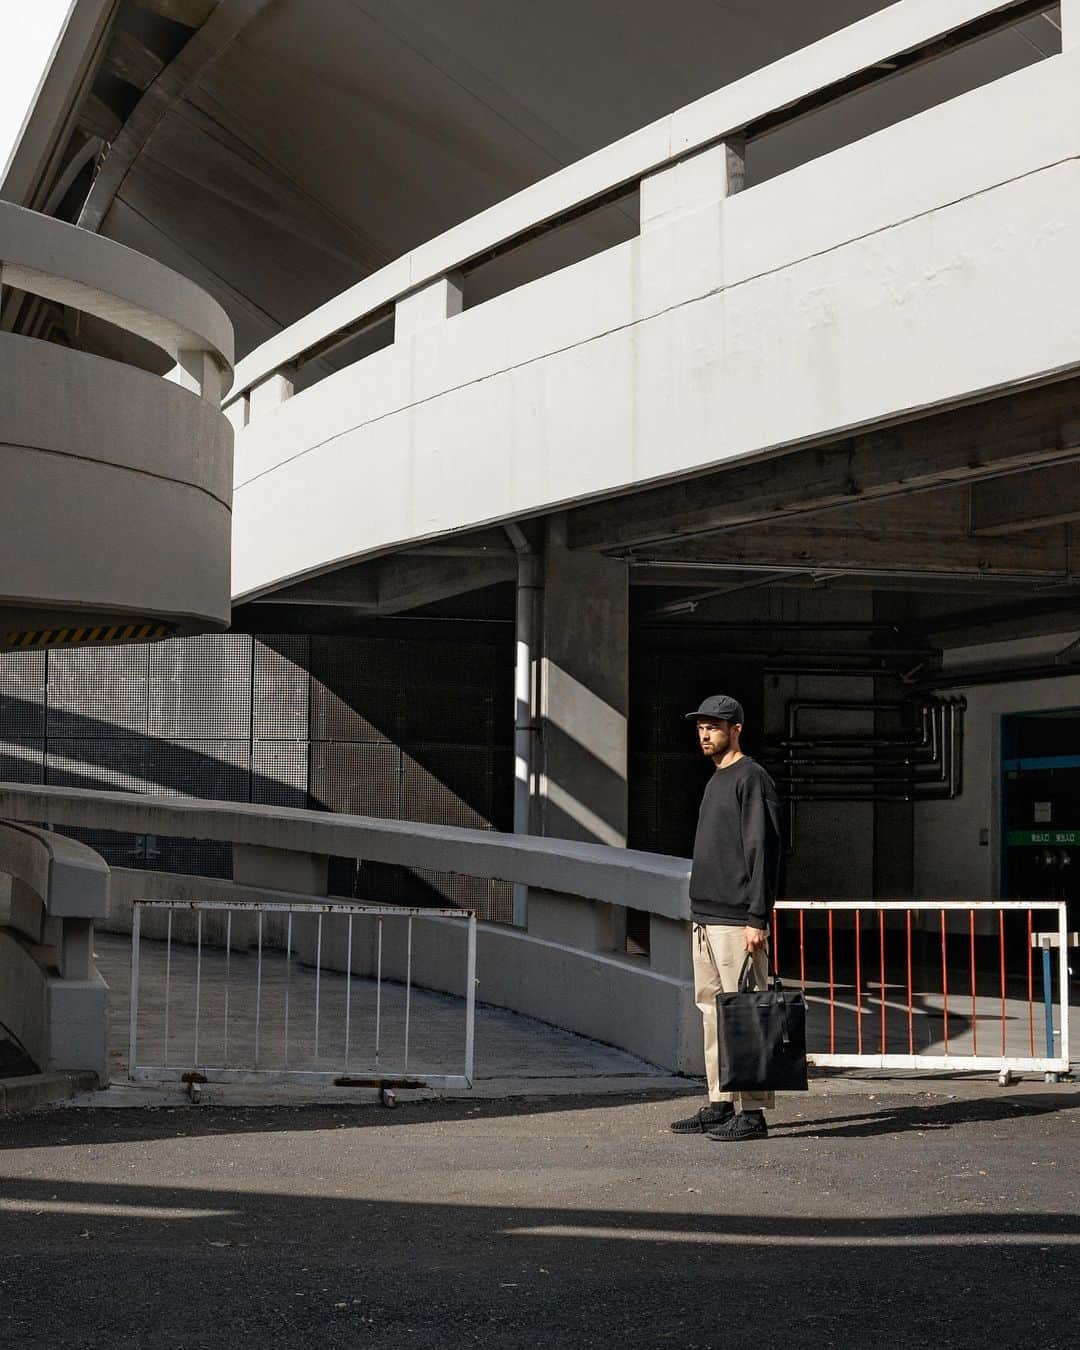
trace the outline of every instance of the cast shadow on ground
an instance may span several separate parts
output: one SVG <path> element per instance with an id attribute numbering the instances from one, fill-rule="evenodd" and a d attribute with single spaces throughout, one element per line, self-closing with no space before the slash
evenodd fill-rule
<path id="1" fill-rule="evenodd" d="M 444 1347 L 585 1347 L 674 1345 L 712 1350 L 766 1345 L 983 1347 L 990 1326 L 1001 1343 L 1065 1347 L 1075 1329 L 1068 1272 L 1080 1237 L 1080 1217 L 1068 1212 L 1010 1211 L 820 1216 L 794 1198 L 749 1215 L 719 1187 L 709 1207 L 572 1207 L 525 1183 L 534 1196 L 526 1204 L 474 1190 L 458 1201 L 459 1173 L 429 1174 L 425 1198 L 405 1200 L 336 1194 L 331 1178 L 314 1195 L 286 1169 L 269 1178 L 252 1173 L 245 1188 L 192 1182 L 169 1185 L 22 1177 L 5 1179 L 0 1210 L 0 1271 L 5 1277 L 0 1339 L 13 1345 L 145 1346 Z M 342 1146 L 352 1167 L 365 1166 L 355 1140 Z"/>
<path id="2" fill-rule="evenodd" d="M 1039 1116 L 1066 1109 L 1080 1109 L 1080 1093 L 1067 1091 L 996 1100 L 989 1098 L 961 1099 L 930 1104 L 888 1105 L 871 1111 L 839 1116 L 816 1117 L 811 1110 L 805 1120 L 784 1120 L 775 1132 L 778 1137 L 792 1136 L 817 1138 L 863 1138 L 909 1132 L 940 1131 L 963 1125 Z"/>
<path id="3" fill-rule="evenodd" d="M 214 1099 L 212 1086 L 203 1105 L 196 1107 L 177 1104 L 150 1109 L 69 1108 L 34 1117 L 33 1130 L 20 1127 L 19 1118 L 0 1119 L 0 1150 L 131 1142 L 183 1136 L 198 1138 L 288 1131 L 310 1133 L 347 1129 L 393 1129 L 466 1120 L 497 1120 L 575 1111 L 611 1110 L 648 1101 L 670 1101 L 672 1117 L 684 1115 L 702 1103 L 700 1090 L 690 1086 L 659 1092 L 655 1089 L 637 1093 L 494 1099 L 454 1098 L 402 1102 L 395 1110 L 374 1104 L 370 1097 L 333 1104 L 244 1107 Z M 772 1155 L 782 1153 L 785 1140 L 816 1138 L 852 1139 L 915 1132 L 938 1131 L 969 1124 L 1032 1117 L 1080 1107 L 1080 1092 L 1067 1089 L 1004 1099 L 980 1098 L 920 1104 L 905 1097 L 903 1105 L 883 1105 L 871 1112 L 818 1115 L 837 1106 L 835 1097 L 828 1104 L 792 1094 L 783 1094 L 780 1111 L 770 1118 L 771 1137 L 763 1147 Z M 673 1148 L 686 1142 L 672 1137 Z M 664 1119 L 657 1128 L 665 1133 Z"/>

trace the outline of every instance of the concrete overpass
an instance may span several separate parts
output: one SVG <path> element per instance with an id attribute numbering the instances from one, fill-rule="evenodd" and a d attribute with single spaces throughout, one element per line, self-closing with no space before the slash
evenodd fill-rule
<path id="1" fill-rule="evenodd" d="M 750 187 L 743 175 L 757 138 L 894 73 L 892 66 L 930 60 L 1001 5 L 915 6 L 900 4 L 692 104 L 493 207 L 369 276 L 243 359 L 230 405 L 237 430 L 235 598 L 249 601 L 298 578 L 419 541 L 573 506 L 569 545 L 618 554 L 728 527 L 806 516 L 828 507 L 972 480 L 1068 456 L 1064 390 L 1026 400 L 1046 414 L 1043 442 L 986 436 L 997 415 L 987 409 L 872 436 L 887 428 L 1070 375 L 1080 363 L 1080 336 L 1070 260 L 1076 245 L 1078 60 L 1074 51 L 1054 57 Z M 487 261 L 585 214 L 617 193 L 640 197 L 638 236 L 485 301 L 471 287 Z M 320 354 L 381 328 L 384 347 L 314 384 L 310 363 Z M 992 488 L 978 493 L 974 529 L 1002 534 L 1010 528 Z M 354 604 L 380 607 L 375 569 L 357 575 Z M 780 542 L 763 561 L 782 567 L 792 555 Z M 691 481 L 662 495 L 635 491 L 679 479 Z M 753 484 L 777 484 L 768 500 L 752 500 Z M 737 480 L 714 472 L 739 460 Z M 291 399 L 299 366 L 305 388 Z"/>
<path id="2" fill-rule="evenodd" d="M 1070 699 L 1069 669 L 1021 646 L 995 653 L 993 640 L 1033 635 L 1053 653 L 1068 646 L 1077 600 L 1069 555 L 1076 502 L 1076 372 L 1080 365 L 1075 253 L 1078 58 L 1066 9 L 1063 51 L 758 181 L 750 171 L 759 145 L 861 91 L 886 88 L 1030 14 L 1026 6 L 967 5 L 896 5 L 690 104 L 423 244 L 304 317 L 242 360 L 230 409 L 237 431 L 235 590 L 246 627 L 307 627 L 402 614 L 462 615 L 517 579 L 517 827 L 615 844 L 635 838 L 629 777 L 632 637 L 649 620 L 702 651 L 707 627 L 809 632 L 899 618 L 896 659 L 843 664 L 836 646 L 774 664 L 759 723 L 779 743 L 783 704 L 817 677 L 819 697 L 850 704 L 963 683 L 966 666 L 1051 675 L 1029 706 Z M 791 880 L 798 886 L 911 888 L 923 855 L 922 884 L 936 890 L 950 821 L 968 809 L 979 821 L 951 884 L 991 892 L 998 884 L 983 837 L 996 838 L 996 784 L 968 782 L 965 806 L 912 805 L 911 787 L 874 763 L 856 788 L 845 771 L 792 771 L 791 798 L 809 797 Z M 634 237 L 488 296 L 489 268 L 611 208 L 633 199 Z M 879 840 L 857 871 L 835 842 L 852 834 Z M 529 618 L 535 587 L 543 592 L 543 629 Z M 984 695 L 971 695 L 971 719 L 980 727 Z M 844 728 L 870 735 L 853 707 Z"/>
<path id="3" fill-rule="evenodd" d="M 55 102 L 47 83 L 7 191 L 176 265 L 213 293 L 237 328 L 242 358 L 227 409 L 236 431 L 233 634 L 147 648 L 117 682 L 102 665 L 68 681 L 54 658 L 23 684 L 2 729 L 9 776 L 60 788 L 128 788 L 542 835 L 679 856 L 687 850 L 700 783 L 679 715 L 715 686 L 732 688 L 751 711 L 753 749 L 773 766 L 792 808 L 787 895 L 992 898 L 1044 883 L 1072 897 L 1067 847 L 1036 877 L 1033 823 L 1080 824 L 1076 665 L 1080 594 L 1073 565 L 1080 354 L 1076 267 L 1078 46 L 1076 7 L 975 1 L 774 7 L 756 29 L 733 7 L 687 3 L 685 26 L 640 5 L 621 60 L 607 60 L 613 14 L 531 30 L 492 25 L 480 0 L 451 31 L 443 7 L 330 6 L 314 25 L 296 3 L 80 4 Z M 548 924 L 543 900 L 528 917 L 525 872 L 493 872 L 487 891 L 403 851 L 385 865 L 329 855 L 331 893 L 474 904 L 497 924 Z M 91 837 L 111 861 L 243 881 L 244 857 L 218 836 L 202 842 L 132 830 Z M 652 906 L 604 895 L 620 914 L 589 947 L 619 962 L 671 955 Z M 75 334 L 95 360 L 123 352 L 105 324 Z M 62 328 L 71 300 L 45 297 L 40 332 Z M 24 334 L 32 316 L 8 306 L 4 322 Z M 26 736 L 14 713 L 46 728 Z"/>

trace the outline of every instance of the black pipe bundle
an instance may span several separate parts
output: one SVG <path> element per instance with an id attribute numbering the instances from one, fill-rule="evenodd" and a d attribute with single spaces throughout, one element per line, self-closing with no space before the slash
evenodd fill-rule
<path id="1" fill-rule="evenodd" d="M 893 701 L 836 699 L 791 699 L 787 706 L 787 732 L 783 739 L 766 744 L 764 757 L 782 793 L 790 801 L 910 801 L 954 798 L 962 791 L 963 714 L 967 701 L 961 697 L 927 697 L 920 700 Z M 799 735 L 798 715 L 805 710 L 900 714 L 912 722 L 911 734 Z"/>

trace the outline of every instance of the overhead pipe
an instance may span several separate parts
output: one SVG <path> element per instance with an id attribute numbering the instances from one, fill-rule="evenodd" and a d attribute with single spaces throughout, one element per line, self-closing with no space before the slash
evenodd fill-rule
<path id="1" fill-rule="evenodd" d="M 536 726 L 533 714 L 533 666 L 539 592 L 541 588 L 540 557 L 517 522 L 507 522 L 504 528 L 517 556 L 515 627 L 514 750 L 513 833 L 530 834 L 531 786 L 535 754 Z M 524 927 L 527 921 L 528 890 L 526 886 L 515 882 L 512 891 L 513 924 Z"/>
<path id="2" fill-rule="evenodd" d="M 774 744 L 785 766 L 804 767 L 826 766 L 871 771 L 877 768 L 931 765 L 938 765 L 944 733 L 944 720 L 940 701 L 928 701 L 921 707 L 922 731 L 918 738 L 835 737 L 831 738 L 790 737 Z M 788 700 L 787 724 L 790 731 L 796 730 L 799 708 L 815 708 L 851 710 L 898 710 L 907 705 L 899 703 L 874 703 L 863 700 Z M 904 757 L 898 765 L 881 765 L 881 755 Z M 823 774 L 822 781 L 850 781 L 840 774 Z M 849 752 L 845 754 L 822 755 L 814 753 L 820 749 Z M 808 781 L 799 775 L 791 781 Z M 793 754 L 801 749 L 803 754 Z"/>
<path id="3" fill-rule="evenodd" d="M 902 712 L 910 706 L 910 700 L 834 699 L 816 699 L 792 698 L 786 702 L 786 721 L 788 737 L 793 739 L 797 733 L 797 720 L 798 712 L 803 709 L 834 711 Z M 921 705 L 924 740 L 926 735 L 928 701 Z"/>
<path id="4" fill-rule="evenodd" d="M 851 761 L 849 767 L 854 770 L 871 772 L 871 778 L 858 778 L 831 773 L 817 774 L 779 774 L 777 782 L 790 784 L 803 790 L 789 795 L 790 800 L 875 800 L 874 795 L 863 790 L 890 786 L 911 787 L 911 799 L 955 798 L 962 789 L 962 730 L 961 715 L 967 703 L 961 699 L 943 701 L 939 706 L 942 720 L 941 752 L 940 761 L 932 762 L 937 775 L 921 774 L 917 770 L 931 765 L 893 766 L 900 771 L 890 775 L 881 773 L 882 766 L 860 761 Z M 817 783 L 826 789 L 829 796 L 805 792 L 806 787 L 813 788 Z M 847 785 L 848 792 L 838 793 L 840 785 Z"/>
<path id="5" fill-rule="evenodd" d="M 800 737 L 794 747 L 788 743 L 788 772 L 781 771 L 777 780 L 788 806 L 789 853 L 794 851 L 796 806 L 800 803 L 911 803 L 930 800 L 952 800 L 961 793 L 963 785 L 962 714 L 967 705 L 963 697 L 925 700 L 920 710 L 923 726 L 921 736 L 898 748 L 894 743 L 848 742 L 842 747 L 858 751 L 864 758 L 853 757 L 839 762 L 834 757 L 827 762 L 828 769 L 847 768 L 847 776 L 833 772 L 798 774 L 789 771 L 796 765 L 819 770 L 827 765 L 810 754 L 798 757 L 790 756 L 790 750 L 804 748 Z M 849 700 L 792 700 L 789 704 L 789 730 L 795 730 L 798 708 L 791 705 L 878 711 L 901 709 L 904 704 Z M 881 753 L 919 753 L 920 761 L 928 748 L 932 751 L 929 761 L 914 763 L 909 760 L 891 766 L 880 764 L 875 757 Z M 918 771 L 932 766 L 937 772 L 932 776 Z M 890 774 L 881 771 L 890 768 L 897 772 Z M 854 777 L 867 772 L 871 777 Z M 811 739 L 807 748 L 816 745 Z"/>

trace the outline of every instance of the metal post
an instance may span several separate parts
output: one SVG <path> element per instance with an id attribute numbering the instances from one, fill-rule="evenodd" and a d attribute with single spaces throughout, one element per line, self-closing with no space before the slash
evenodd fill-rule
<path id="1" fill-rule="evenodd" d="M 1060 1030 L 1059 1055 L 1064 1065 L 1064 1072 L 1068 1074 L 1070 1061 L 1069 1026 L 1069 945 L 1068 920 L 1066 902 L 1058 902 L 1059 931 L 1059 987 L 1061 1011 L 1060 1016 Z"/>
<path id="2" fill-rule="evenodd" d="M 167 940 L 165 994 L 164 1023 L 164 1047 L 163 1062 L 164 1066 L 168 1066 L 170 1004 L 171 990 L 171 957 L 172 935 L 173 912 L 171 908 L 167 912 Z"/>
<path id="3" fill-rule="evenodd" d="M 380 1062 L 381 1040 L 381 1004 L 382 970 L 383 920 L 381 916 L 377 921 L 377 979 L 376 1002 L 375 1053 L 375 1064 L 378 1069 Z"/>
<path id="4" fill-rule="evenodd" d="M 140 944 L 141 909 L 137 901 L 133 904 L 129 1015 L 129 1076 L 132 1076 L 136 1067 L 138 1002 L 139 998 Z"/>
<path id="5" fill-rule="evenodd" d="M 286 967 L 284 1005 L 284 1038 L 283 1061 L 284 1067 L 288 1068 L 289 1026 L 290 1000 L 293 911 L 289 909 L 287 920 Z"/>
<path id="6" fill-rule="evenodd" d="M 229 1002 L 231 971 L 231 925 L 232 913 L 231 909 L 227 912 L 226 927 L 226 961 L 224 1007 L 223 1060 L 227 1068 L 228 1062 Z"/>
<path id="7" fill-rule="evenodd" d="M 314 1057 L 317 1061 L 319 1050 L 320 1012 L 321 960 L 323 917 L 321 911 L 317 918 L 316 971 L 315 995 Z"/>
<path id="8" fill-rule="evenodd" d="M 197 912 L 197 953 L 194 1032 L 193 1069 L 199 1066 L 199 1042 L 201 1003 L 202 930 L 203 922 L 203 913 L 201 907 Z"/>
<path id="9" fill-rule="evenodd" d="M 1042 954 L 1042 979 L 1043 983 L 1046 1056 L 1052 1058 L 1054 1054 L 1053 980 L 1050 942 L 1044 935 L 1041 940 Z"/>
<path id="10" fill-rule="evenodd" d="M 347 1073 L 349 1060 L 351 1011 L 351 973 L 353 942 L 353 920 L 354 916 L 350 911 L 348 918 L 346 981 L 345 1039 L 345 1049 L 344 1053 L 345 1069 Z"/>
<path id="11" fill-rule="evenodd" d="M 259 909 L 257 924 L 257 972 L 256 995 L 256 1012 L 254 1046 L 254 1066 L 258 1067 L 260 1041 L 261 1013 L 262 955 L 263 941 L 263 911 Z"/>
<path id="12" fill-rule="evenodd" d="M 404 1032 L 404 1055 L 403 1074 L 407 1075 L 408 1071 L 410 1024 L 411 1000 L 412 937 L 413 933 L 413 919 L 411 914 L 407 921 L 407 947 Z"/>
<path id="13" fill-rule="evenodd" d="M 471 1088 L 474 1078 L 475 999 L 476 987 L 476 956 L 477 922 L 475 913 L 471 913 L 468 922 L 467 947 L 466 1002 L 465 1076 Z"/>

